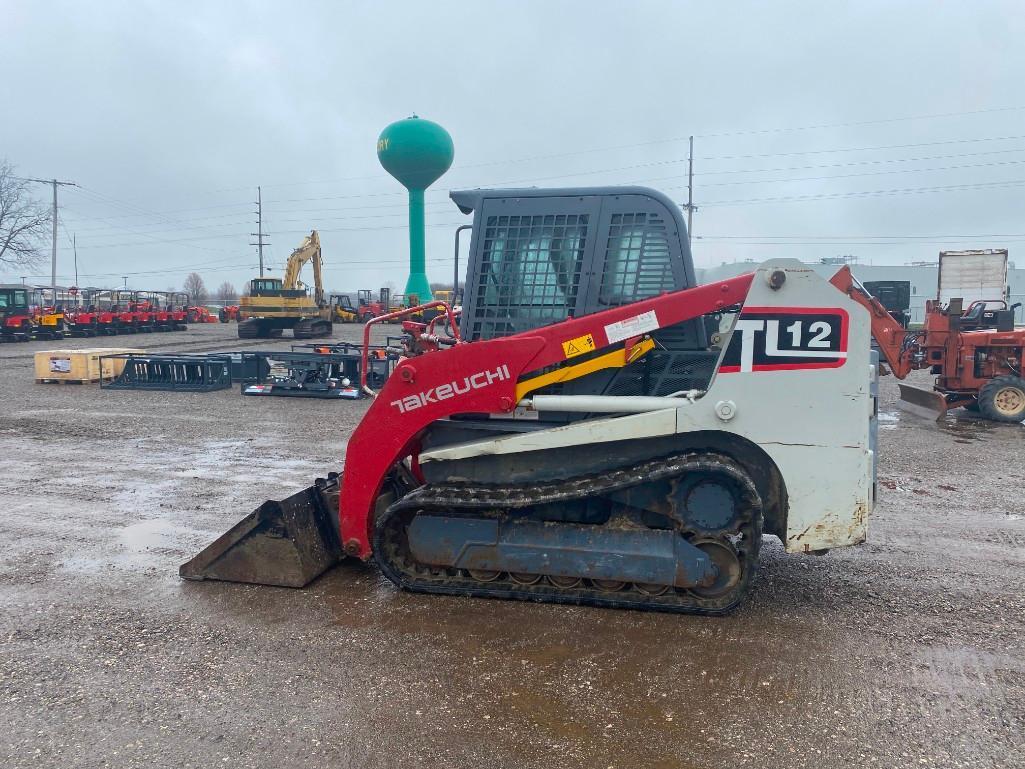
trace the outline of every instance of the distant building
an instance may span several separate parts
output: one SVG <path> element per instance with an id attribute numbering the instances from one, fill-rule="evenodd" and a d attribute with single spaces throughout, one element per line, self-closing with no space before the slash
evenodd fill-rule
<path id="1" fill-rule="evenodd" d="M 883 280 L 905 280 L 911 283 L 911 323 L 920 323 L 924 321 L 925 300 L 936 298 L 938 279 L 938 263 L 918 263 L 906 265 L 870 265 L 854 262 L 849 264 L 856 278 L 861 282 Z M 713 282 L 753 270 L 759 262 L 747 261 L 735 263 L 724 263 L 717 267 L 696 269 L 699 283 Z M 1015 268 L 1013 262 L 1008 262 L 1009 305 L 1020 302 L 1025 305 L 1025 269 Z M 830 263 L 812 263 L 808 264 L 818 273 L 826 277 L 832 276 L 843 265 L 835 263 L 839 260 L 830 258 Z M 1016 323 L 1025 323 L 1025 307 L 1019 307 L 1016 312 Z"/>

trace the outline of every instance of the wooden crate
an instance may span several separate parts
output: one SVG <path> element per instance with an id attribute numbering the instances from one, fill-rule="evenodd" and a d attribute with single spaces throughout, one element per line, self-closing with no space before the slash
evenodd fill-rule
<path id="1" fill-rule="evenodd" d="M 35 382 L 40 383 L 86 383 L 99 381 L 101 375 L 100 356 L 127 353 L 143 353 L 143 350 L 136 348 L 85 348 L 73 350 L 56 350 L 40 351 L 35 353 Z M 121 360 L 103 361 L 102 376 L 107 377 L 117 376 L 123 370 L 125 361 Z"/>

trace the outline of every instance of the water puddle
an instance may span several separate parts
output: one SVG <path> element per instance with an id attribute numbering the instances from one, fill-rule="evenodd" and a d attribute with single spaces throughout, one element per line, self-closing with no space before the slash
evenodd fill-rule
<path id="1" fill-rule="evenodd" d="M 60 567 L 65 571 L 81 574 L 96 574 L 111 570 L 137 572 L 161 571 L 170 575 L 177 571 L 171 567 L 186 559 L 191 548 L 195 548 L 195 543 L 209 540 L 209 533 L 195 530 L 162 518 L 153 518 L 136 522 L 118 529 L 113 529 L 104 551 L 89 554 L 81 553 L 63 560 Z"/>
<path id="2" fill-rule="evenodd" d="M 1014 429 L 1018 426 L 1000 424 L 963 410 L 949 413 L 936 423 L 938 428 L 943 432 L 953 437 L 955 443 L 967 444 L 978 441 L 991 439 L 995 434 L 1007 429 Z"/>
<path id="3" fill-rule="evenodd" d="M 966 444 L 998 437 L 1002 439 L 1010 436 L 1015 432 L 1025 435 L 1022 431 L 1025 424 L 1009 424 L 994 422 L 985 418 L 979 414 L 963 409 L 952 410 L 939 419 L 934 419 L 931 413 L 924 413 L 916 408 L 904 406 L 890 411 L 880 411 L 877 415 L 879 430 L 894 430 L 900 427 L 910 426 L 930 428 L 934 426 L 940 431 L 952 437 L 955 443 Z"/>

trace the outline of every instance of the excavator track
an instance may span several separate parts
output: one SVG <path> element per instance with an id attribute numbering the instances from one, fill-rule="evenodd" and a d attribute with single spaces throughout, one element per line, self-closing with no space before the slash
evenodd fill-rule
<path id="1" fill-rule="evenodd" d="M 376 518 L 374 530 L 374 556 L 385 574 L 398 585 L 410 591 L 708 615 L 728 614 L 746 595 L 756 568 L 762 529 L 762 503 L 753 482 L 741 466 L 729 458 L 718 453 L 690 452 L 641 463 L 601 474 L 582 476 L 554 483 L 503 485 L 438 484 L 421 486 L 408 493 Z M 738 513 L 727 527 L 712 532 L 678 520 L 675 531 L 708 554 L 720 571 L 714 584 L 689 588 L 612 580 L 492 571 L 435 566 L 418 562 L 411 552 L 408 540 L 409 525 L 416 516 L 437 515 L 505 520 L 529 514 L 530 509 L 607 495 L 661 481 L 728 478 L 735 491 Z M 610 516 L 606 522 L 594 524 L 596 531 L 639 526 L 621 516 Z M 545 525 L 560 525 L 548 520 Z"/>
<path id="2" fill-rule="evenodd" d="M 316 319 L 303 319 L 296 323 L 292 329 L 293 337 L 297 339 L 306 339 L 330 336 L 332 330 L 330 322 Z"/>

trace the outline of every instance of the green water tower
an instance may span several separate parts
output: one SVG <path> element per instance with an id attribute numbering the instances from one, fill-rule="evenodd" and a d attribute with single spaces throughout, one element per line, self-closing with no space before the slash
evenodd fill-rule
<path id="1" fill-rule="evenodd" d="M 450 168 L 454 157 L 454 144 L 448 132 L 437 123 L 414 116 L 392 123 L 383 130 L 378 140 L 377 151 L 382 166 L 408 190 L 409 213 L 410 272 L 405 289 L 405 294 L 416 294 L 421 302 L 431 301 L 432 297 L 425 268 L 425 228 L 424 191 Z"/>

